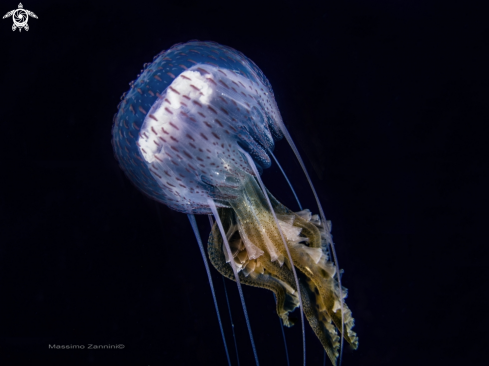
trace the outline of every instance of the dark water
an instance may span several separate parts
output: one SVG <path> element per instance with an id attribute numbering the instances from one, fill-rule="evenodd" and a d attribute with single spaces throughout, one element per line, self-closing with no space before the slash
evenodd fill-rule
<path id="1" fill-rule="evenodd" d="M 0 21 L 1 66 L 0 223 L 0 363 L 4 365 L 227 365 L 203 263 L 186 216 L 160 207 L 135 190 L 116 165 L 110 146 L 111 122 L 121 95 L 147 62 L 161 50 L 191 39 L 211 40 L 236 48 L 254 61 L 271 81 L 282 116 L 308 166 L 328 219 L 332 220 L 335 243 L 360 343 L 357 352 L 345 348 L 343 365 L 483 365 L 487 334 L 487 175 L 486 150 L 489 90 L 488 53 L 489 30 L 482 6 L 425 1 L 409 2 L 246 2 L 239 4 L 204 2 L 158 2 L 30 1 L 22 4 L 39 17 L 29 19 L 30 31 L 12 32 L 12 18 Z M 272 294 L 259 289 L 244 288 L 261 365 L 286 365 L 282 336 Z M 313 198 L 285 140 L 277 144 L 276 152 L 305 206 L 316 212 Z M 226 280 L 237 333 L 241 366 L 254 364 L 235 284 Z M 285 204 L 296 210 L 292 195 L 275 165 L 262 174 L 266 185 Z M 212 272 L 233 364 L 235 355 L 221 277 Z M 300 365 L 302 357 L 300 326 L 285 330 L 292 365 Z M 323 352 L 311 330 L 307 330 L 308 365 L 323 365 Z M 204 240 L 209 230 L 206 216 L 197 218 Z M 123 349 L 88 349 L 89 345 L 124 345 Z M 49 349 L 49 345 L 83 345 L 85 349 Z M 2 2 L 3 14 L 17 7 L 15 2 Z"/>

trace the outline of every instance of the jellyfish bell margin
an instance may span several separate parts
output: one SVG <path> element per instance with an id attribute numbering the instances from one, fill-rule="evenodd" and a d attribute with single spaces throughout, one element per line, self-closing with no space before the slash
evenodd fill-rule
<path id="1" fill-rule="evenodd" d="M 341 285 L 330 229 L 305 166 L 281 118 L 270 84 L 260 69 L 240 52 L 213 42 L 193 41 L 176 45 L 156 56 L 152 62 L 145 65 L 137 80 L 130 83 L 131 89 L 123 94 L 113 124 L 112 143 L 116 159 L 131 182 L 143 193 L 177 211 L 188 214 L 198 242 L 200 238 L 192 214 L 213 214 L 216 220 L 208 240 L 208 254 L 212 264 L 221 274 L 237 283 L 256 362 L 258 358 L 240 284 L 268 289 L 276 295 L 276 311 L 286 327 L 292 325 L 288 314 L 299 306 L 302 310 L 301 317 L 305 316 L 333 364 L 340 358 L 343 338 L 356 349 L 359 341 L 352 329 L 354 322 L 350 311 L 344 302 L 346 291 Z M 276 200 L 262 183 L 259 173 L 270 166 L 274 143 L 285 136 L 298 158 L 318 203 L 320 216 L 311 214 L 309 210 L 293 212 Z M 305 364 L 305 346 L 304 323 L 302 319 L 304 359 Z M 212 282 L 208 271 L 212 291 Z"/>

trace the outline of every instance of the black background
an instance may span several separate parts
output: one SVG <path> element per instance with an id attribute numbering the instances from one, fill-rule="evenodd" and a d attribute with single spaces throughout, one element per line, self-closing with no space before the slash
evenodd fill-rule
<path id="1" fill-rule="evenodd" d="M 418 1 L 262 1 L 258 2 L 168 1 L 26 1 L 23 7 L 34 12 L 40 19 L 29 18 L 30 31 L 11 31 L 12 18 L 0 21 L 0 163 L 0 364 L 5 365 L 227 365 L 203 262 L 186 216 L 150 201 L 132 186 L 116 164 L 111 149 L 111 122 L 121 95 L 147 62 L 163 49 L 191 39 L 212 40 L 236 48 L 257 63 L 271 82 L 281 113 L 307 164 L 333 230 L 338 255 L 360 342 L 357 352 L 345 347 L 343 365 L 486 365 L 487 321 L 487 172 L 485 149 L 489 114 L 489 25 L 482 3 Z M 245 287 L 245 295 L 261 365 L 286 365 L 282 336 L 271 292 Z M 235 285 L 226 279 L 235 325 L 241 366 L 255 364 Z M 306 182 L 285 141 L 278 142 L 276 152 L 307 208 L 317 211 Z M 294 199 L 275 165 L 262 175 L 266 185 L 285 204 L 296 210 Z M 212 271 L 233 366 L 237 364 L 221 276 Z M 285 330 L 292 365 L 300 365 L 302 356 L 300 325 Z M 48 344 L 124 344 L 124 350 L 48 350 Z M 323 354 L 318 341 L 307 328 L 307 365 L 323 365 Z M 197 218 L 204 240 L 210 230 L 206 216 Z M 1 15 L 17 7 L 16 1 L 1 1 Z"/>

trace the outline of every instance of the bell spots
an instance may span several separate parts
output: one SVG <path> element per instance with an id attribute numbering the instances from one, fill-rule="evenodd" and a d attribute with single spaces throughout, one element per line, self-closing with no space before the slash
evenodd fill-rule
<path id="1" fill-rule="evenodd" d="M 208 109 L 213 112 L 213 113 L 217 115 L 217 111 L 213 108 L 210 106 L 208 106 Z"/>
<path id="2" fill-rule="evenodd" d="M 177 90 L 170 86 L 169 85 L 169 89 L 175 93 L 179 95 L 181 94 L 177 91 Z"/>
<path id="3" fill-rule="evenodd" d="M 182 74 L 181 76 L 180 74 L 181 77 L 187 80 L 191 81 L 192 80 L 188 77 Z"/>
<path id="4" fill-rule="evenodd" d="M 147 112 L 141 107 L 143 106 L 139 106 L 138 109 L 139 111 L 146 115 Z"/>
<path id="5" fill-rule="evenodd" d="M 168 108 L 165 108 L 165 111 L 169 112 L 168 113 L 173 115 L 173 111 L 172 113 Z"/>
<path id="6" fill-rule="evenodd" d="M 226 83 L 225 83 L 221 80 L 219 80 L 219 83 L 225 87 L 226 89 L 230 89 L 229 88 Z"/>
<path id="7" fill-rule="evenodd" d="M 201 73 L 206 74 L 210 74 L 208 71 L 202 68 L 198 67 L 197 70 L 199 70 Z"/>
<path id="8" fill-rule="evenodd" d="M 158 119 L 152 114 L 150 114 L 149 117 L 156 121 L 158 121 Z M 155 133 L 156 135 L 156 132 Z"/>
<path id="9" fill-rule="evenodd" d="M 175 76 L 173 73 L 169 72 L 167 72 L 167 76 L 168 75 L 172 78 L 173 78 L 174 80 Z"/>
<path id="10" fill-rule="evenodd" d="M 152 76 L 159 81 L 161 82 L 163 80 L 157 75 Z"/>
<path id="11" fill-rule="evenodd" d="M 151 172 L 161 179 L 162 179 L 162 176 L 161 176 L 157 173 L 154 171 L 150 169 Z"/>

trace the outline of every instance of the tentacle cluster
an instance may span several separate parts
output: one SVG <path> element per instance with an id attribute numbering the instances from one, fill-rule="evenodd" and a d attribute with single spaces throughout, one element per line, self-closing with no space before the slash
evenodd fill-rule
<path id="1" fill-rule="evenodd" d="M 274 292 L 277 299 L 276 310 L 286 326 L 293 326 L 289 313 L 298 307 L 299 302 L 297 289 L 291 269 L 291 265 L 284 254 L 283 245 L 270 213 L 263 204 L 264 197 L 260 197 L 260 191 L 253 177 L 249 176 L 243 184 L 242 201 L 232 203 L 233 208 L 221 208 L 219 214 L 232 250 L 233 260 L 239 271 L 240 281 L 244 284 L 267 289 Z M 322 223 L 317 215 L 312 215 L 308 209 L 295 213 L 285 207 L 268 192 L 272 204 L 293 259 L 294 266 L 298 269 L 304 313 L 332 362 L 335 366 L 340 344 L 340 339 L 337 329 L 341 329 L 342 321 L 338 283 L 335 279 L 336 268 L 327 254 L 326 247 L 327 230 L 331 227 L 329 222 Z M 229 264 L 230 260 L 222 248 L 222 238 L 218 229 L 214 227 L 209 238 L 208 247 L 209 256 L 215 268 L 223 275 L 234 280 L 234 276 Z M 344 337 L 355 349 L 358 345 L 358 338 L 352 329 L 354 322 L 350 309 L 343 303 Z M 342 295 L 346 297 L 347 290 L 343 288 Z"/>

